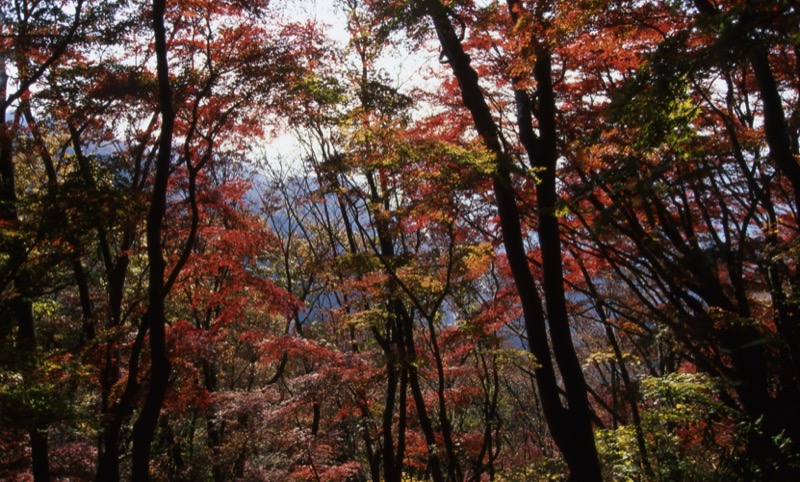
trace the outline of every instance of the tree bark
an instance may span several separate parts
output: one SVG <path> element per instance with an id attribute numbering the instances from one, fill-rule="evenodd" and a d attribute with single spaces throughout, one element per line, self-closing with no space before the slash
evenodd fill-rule
<path id="1" fill-rule="evenodd" d="M 163 220 L 166 209 L 166 195 L 170 171 L 172 138 L 175 118 L 169 75 L 164 17 L 165 0 L 153 0 L 153 20 L 159 92 L 159 102 L 162 120 L 154 183 L 146 227 L 147 253 L 149 264 L 148 307 L 143 320 L 143 327 L 149 331 L 149 343 L 151 364 L 149 388 L 142 408 L 133 430 L 132 481 L 149 481 L 150 451 L 168 384 L 171 367 L 167 353 L 165 329 L 165 285 L 164 278 L 166 267 L 161 244 Z"/>
<path id="2" fill-rule="evenodd" d="M 9 313 L 18 327 L 18 338 L 16 347 L 26 374 L 37 364 L 37 337 L 31 297 L 31 280 L 22 268 L 27 258 L 27 249 L 21 237 L 12 236 L 7 239 L 0 239 L 0 242 L 9 259 L 3 273 L 6 282 L 13 285 L 10 296 L 0 304 L 0 311 Z M 0 58 L 0 127 L 0 220 L 12 227 L 19 227 L 20 221 L 17 204 L 16 186 L 12 131 L 6 118 L 9 101 L 7 94 L 7 80 L 5 59 Z M 30 441 L 32 470 L 34 482 L 49 482 L 49 454 L 47 436 L 47 424 L 29 426 L 28 432 Z M 10 286 L 1 286 L 4 292 Z"/>
<path id="3" fill-rule="evenodd" d="M 446 9 L 438 0 L 426 4 L 444 52 L 458 82 L 464 104 L 471 113 L 475 127 L 484 144 L 496 157 L 496 168 L 493 178 L 493 186 L 498 212 L 503 243 L 521 303 L 531 351 L 538 363 L 535 372 L 545 417 L 552 436 L 564 456 L 570 471 L 570 481 L 601 481 L 599 461 L 594 441 L 585 380 L 572 342 L 564 295 L 559 228 L 556 216 L 555 165 L 556 156 L 555 105 L 550 78 L 550 58 L 548 52 L 541 51 L 534 72 L 540 91 L 539 103 L 544 103 L 537 112 L 542 138 L 537 142 L 525 142 L 532 146 L 540 143 L 532 163 L 545 169 L 540 174 L 542 183 L 537 190 L 537 209 L 539 217 L 539 238 L 544 264 L 544 293 L 547 306 L 547 317 L 527 259 L 519 209 L 511 179 L 512 159 L 502 145 L 499 132 L 478 82 L 478 77 L 453 28 Z M 548 325 L 552 339 L 552 349 L 565 386 L 568 407 L 562 405 L 548 337 Z"/>

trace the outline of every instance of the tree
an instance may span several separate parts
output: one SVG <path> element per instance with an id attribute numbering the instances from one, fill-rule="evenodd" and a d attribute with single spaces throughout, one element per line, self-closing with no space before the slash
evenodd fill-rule
<path id="1" fill-rule="evenodd" d="M 523 307 L 531 351 L 537 359 L 536 379 L 551 433 L 566 459 L 574 480 L 600 480 L 599 464 L 593 439 L 590 413 L 584 377 L 573 345 L 565 299 L 560 235 L 557 217 L 556 168 L 557 152 L 555 99 L 552 87 L 551 54 L 545 42 L 534 47 L 536 57 L 532 74 L 537 84 L 537 108 L 534 112 L 528 94 L 521 91 L 514 93 L 517 100 L 519 135 L 533 168 L 537 170 L 536 207 L 539 218 L 537 234 L 542 252 L 543 286 L 546 312 L 530 269 L 524 245 L 524 233 L 511 177 L 513 156 L 504 146 L 503 140 L 479 85 L 477 72 L 473 69 L 450 19 L 451 12 L 441 3 L 429 2 L 425 8 L 433 23 L 443 50 L 443 56 L 450 65 L 458 82 L 464 104 L 472 116 L 477 132 L 487 149 L 495 158 L 493 187 L 505 249 Z M 567 406 L 562 405 L 552 356 L 556 360 L 567 394 Z M 516 25 L 525 24 L 527 19 L 518 19 L 523 6 L 515 2 L 509 2 L 510 18 Z M 538 137 L 533 131 L 531 113 L 537 117 L 539 131 Z M 544 16 L 531 19 L 546 28 Z"/>
<path id="2" fill-rule="evenodd" d="M 28 367 L 23 368 L 27 378 L 37 364 L 37 335 L 32 303 L 37 291 L 36 282 L 26 265 L 29 248 L 18 230 L 20 223 L 17 190 L 18 179 L 15 172 L 14 147 L 20 124 L 19 112 L 10 123 L 8 119 L 9 108 L 16 102 L 30 95 L 29 89 L 45 75 L 50 67 L 68 50 L 80 25 L 83 1 L 74 4 L 74 14 L 68 17 L 63 15 L 62 6 L 48 3 L 40 6 L 22 2 L 13 11 L 4 4 L 1 13 L 5 37 L 1 61 L 0 82 L 0 163 L 0 219 L 5 226 L 2 242 L 3 264 L 2 268 L 3 314 L 3 325 L 15 322 L 17 326 L 17 342 L 15 348 Z M 47 433 L 47 424 L 39 422 L 29 426 L 29 432 L 34 480 L 49 481 L 49 463 Z M 9 91 L 8 67 L 16 69 L 16 90 Z M 38 29 L 44 29 L 46 33 L 39 37 Z M 33 400 L 22 400 L 23 404 Z"/>
<path id="3" fill-rule="evenodd" d="M 343 0 L 334 6 L 347 38 L 304 16 L 301 4 L 186 1 L 84 2 L 7 2 L 3 4 L 3 117 L 0 142 L 0 478 L 132 480 L 564 480 L 793 479 L 798 471 L 797 213 L 798 208 L 797 10 L 790 2 L 476 2 Z M 268 142 L 290 130 L 300 147 Z"/>

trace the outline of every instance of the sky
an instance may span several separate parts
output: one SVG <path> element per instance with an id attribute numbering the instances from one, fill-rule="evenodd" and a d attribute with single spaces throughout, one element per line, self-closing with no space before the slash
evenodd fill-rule
<path id="1" fill-rule="evenodd" d="M 385 54 L 376 63 L 376 69 L 384 72 L 393 83 L 392 87 L 407 95 L 413 88 L 426 86 L 426 71 L 440 67 L 438 51 L 417 49 L 412 52 L 401 47 L 388 48 Z M 345 48 L 349 40 L 345 12 L 336 0 L 290 0 L 282 2 L 273 2 L 272 6 L 278 14 L 285 16 L 286 21 L 314 21 L 324 26 L 327 36 L 338 44 L 341 48 Z M 285 163 L 287 157 L 302 155 L 302 149 L 293 132 L 276 132 L 276 137 L 265 146 L 264 153 L 268 159 L 278 153 Z"/>

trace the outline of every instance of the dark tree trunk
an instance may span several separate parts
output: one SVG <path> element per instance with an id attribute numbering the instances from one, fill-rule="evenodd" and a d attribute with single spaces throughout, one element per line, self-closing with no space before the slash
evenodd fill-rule
<path id="1" fill-rule="evenodd" d="M 18 329 L 16 349 L 21 363 L 25 364 L 24 371 L 32 370 L 37 363 L 36 359 L 37 339 L 32 303 L 31 280 L 24 272 L 23 265 L 27 259 L 26 247 L 21 237 L 11 236 L 5 239 L 0 239 L 0 247 L 9 260 L 4 267 L 3 277 L 6 282 L 13 283 L 12 295 L 1 302 L 0 311 L 7 313 L 16 323 Z M 3 105 L 0 109 L 0 163 L 0 221 L 13 228 L 19 226 L 20 221 L 17 209 L 17 201 L 12 131 L 6 119 L 8 102 L 7 95 L 7 75 L 5 69 L 5 60 L 0 57 L 0 101 Z M 47 424 L 29 426 L 29 434 L 34 482 L 49 482 L 49 461 L 47 434 Z M 4 292 L 8 287 L 2 286 Z"/>
<path id="2" fill-rule="evenodd" d="M 407 365 L 409 383 L 421 429 L 425 438 L 428 452 L 428 468 L 434 482 L 444 482 L 443 472 L 438 454 L 435 452 L 436 442 L 434 428 L 426 407 L 419 380 L 419 376 L 416 366 L 416 349 L 413 338 L 413 319 L 400 301 L 394 301 L 395 307 L 392 311 L 402 330 L 406 358 L 403 363 Z"/>
<path id="3" fill-rule="evenodd" d="M 721 334 L 721 344 L 730 352 L 737 378 L 736 390 L 744 410 L 751 419 L 763 421 L 763 432 L 756 430 L 752 432 L 748 449 L 759 462 L 767 477 L 780 477 L 772 473 L 782 463 L 772 438 L 779 434 L 788 435 L 796 445 L 800 443 L 800 420 L 796 407 L 800 397 L 800 310 L 797 303 L 800 298 L 800 270 L 790 267 L 777 258 L 766 267 L 775 311 L 775 323 L 782 342 L 780 360 L 781 389 L 772 394 L 765 376 L 768 369 L 763 336 L 753 327 L 732 328 Z M 724 24 L 729 27 L 734 20 L 740 28 L 747 61 L 753 71 L 763 107 L 763 127 L 770 160 L 791 186 L 795 213 L 800 213 L 800 164 L 794 154 L 793 143 L 778 84 L 770 63 L 768 40 L 752 22 L 760 13 L 755 6 L 749 5 L 734 18 L 721 11 L 715 4 L 707 0 L 693 0 L 702 20 L 710 20 L 715 29 Z M 784 250 L 783 242 L 770 234 L 772 248 Z M 756 186 L 760 189 L 769 186 Z"/>
<path id="4" fill-rule="evenodd" d="M 159 101 L 162 121 L 158 155 L 156 159 L 156 171 L 146 230 L 148 262 L 150 266 L 148 292 L 148 308 L 143 320 L 143 327 L 149 331 L 149 343 L 151 362 L 149 387 L 143 406 L 133 429 L 132 481 L 149 481 L 151 447 L 167 388 L 171 369 L 167 354 L 165 327 L 165 285 L 164 278 L 166 267 L 161 244 L 163 220 L 166 209 L 166 195 L 170 170 L 172 137 L 175 117 L 168 68 L 165 25 L 164 20 L 165 0 L 153 0 L 153 22 L 159 91 Z"/>
<path id="5" fill-rule="evenodd" d="M 48 433 L 46 429 L 43 430 L 33 429 L 29 432 L 30 436 L 30 441 L 32 461 L 32 470 L 34 482 L 50 481 L 49 464 Z"/>
<path id="6" fill-rule="evenodd" d="M 556 188 L 556 163 L 557 159 L 556 108 L 551 76 L 551 58 L 549 52 L 542 49 L 538 53 L 534 69 L 534 78 L 537 84 L 538 108 L 535 113 L 539 124 L 538 152 L 530 162 L 538 168 L 539 183 L 536 190 L 539 241 L 541 250 L 544 294 L 547 310 L 548 324 L 555 358 L 565 386 L 569 417 L 573 426 L 570 439 L 564 446 L 559 446 L 570 468 L 571 476 L 574 480 L 600 480 L 600 467 L 593 436 L 591 414 L 583 372 L 573 344 L 565 295 L 559 222 L 556 215 L 558 199 Z"/>
<path id="7" fill-rule="evenodd" d="M 537 113 L 542 139 L 535 143 L 532 138 L 522 140 L 531 146 L 541 143 L 531 162 L 543 168 L 541 184 L 537 190 L 537 209 L 539 217 L 539 239 L 542 251 L 544 278 L 543 283 L 548 316 L 546 322 L 544 307 L 528 264 L 519 212 L 511 179 L 512 158 L 503 147 L 498 130 L 478 83 L 478 77 L 454 30 L 445 8 L 438 2 L 428 2 L 428 8 L 445 55 L 458 82 L 464 104 L 470 110 L 477 131 L 486 146 L 496 157 L 497 167 L 492 181 L 505 251 L 520 298 L 531 350 L 538 363 L 535 373 L 545 417 L 554 440 L 564 456 L 570 471 L 570 481 L 601 481 L 599 461 L 594 441 L 585 380 L 572 342 L 564 295 L 559 228 L 555 212 L 556 195 L 555 188 L 555 105 L 550 78 L 550 60 L 547 52 L 541 52 L 534 72 L 540 92 L 539 102 L 544 104 Z M 548 337 L 548 323 L 552 340 L 552 350 L 563 380 L 568 404 L 566 408 L 562 405 Z"/>

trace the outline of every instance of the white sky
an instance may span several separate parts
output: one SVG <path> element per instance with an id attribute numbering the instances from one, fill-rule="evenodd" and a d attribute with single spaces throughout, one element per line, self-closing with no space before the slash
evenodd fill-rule
<path id="1" fill-rule="evenodd" d="M 427 52 L 423 49 L 417 49 L 413 52 L 397 47 L 388 47 L 383 55 L 376 63 L 377 69 L 387 74 L 392 83 L 392 87 L 397 88 L 400 92 L 408 94 L 414 87 L 426 87 L 426 76 L 426 70 L 440 67 L 438 59 L 438 51 Z M 340 48 L 345 48 L 349 40 L 345 13 L 336 0 L 289 0 L 282 2 L 273 2 L 270 8 L 278 15 L 289 21 L 301 21 L 312 20 L 324 26 L 328 37 L 336 42 Z M 302 154 L 302 148 L 290 131 L 279 135 L 265 147 L 264 151 L 268 158 L 278 156 L 290 159 Z M 434 85 L 427 85 L 433 90 Z"/>

